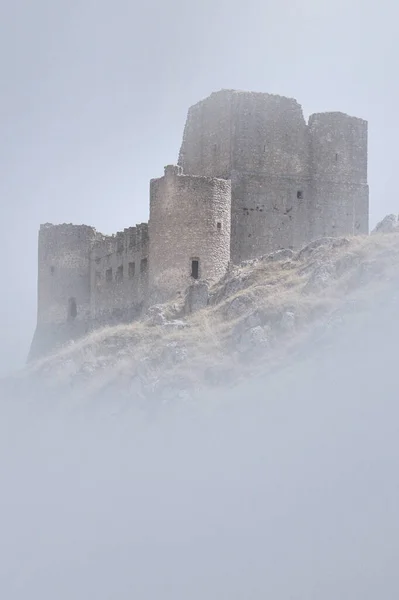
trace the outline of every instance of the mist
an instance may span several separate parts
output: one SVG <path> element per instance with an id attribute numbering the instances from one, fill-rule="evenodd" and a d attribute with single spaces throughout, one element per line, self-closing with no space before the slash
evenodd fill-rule
<path id="1" fill-rule="evenodd" d="M 177 399 L 167 410 L 155 404 L 138 411 L 134 396 L 129 403 L 115 395 L 76 403 L 73 390 L 65 397 L 42 395 L 4 397 L 1 404 L 0 433 L 1 522 L 0 591 L 8 599 L 164 598 L 310 599 L 397 598 L 399 587 L 397 571 L 398 543 L 398 473 L 396 346 L 399 330 L 397 317 L 397 283 L 369 315 L 354 316 L 324 341 L 269 376 L 242 382 L 237 386 L 203 394 L 197 402 L 186 405 Z"/>
<path id="2" fill-rule="evenodd" d="M 1 73 L 0 122 L 2 137 L 0 148 L 0 200 L 2 279 L 6 289 L 0 298 L 0 376 L 19 368 L 26 360 L 36 321 L 37 233 L 41 223 L 84 223 L 108 234 L 148 219 L 148 180 L 162 175 L 164 165 L 176 163 L 188 107 L 222 87 L 273 93 L 296 98 L 302 105 L 306 117 L 315 112 L 339 110 L 369 121 L 369 180 L 371 192 L 370 227 L 388 213 L 397 211 L 396 151 L 398 134 L 398 83 L 392 74 L 398 72 L 397 31 L 398 8 L 395 0 L 336 2 L 284 0 L 278 4 L 255 0 L 243 3 L 235 1 L 169 2 L 152 1 L 145 5 L 124 0 L 57 2 L 22 0 L 0 6 L 0 67 Z"/>
<path id="3" fill-rule="evenodd" d="M 368 315 L 355 315 L 326 340 L 293 356 L 273 373 L 199 394 L 193 403 L 178 398 L 165 407 L 159 399 L 140 406 L 133 394 L 129 401 L 115 392 L 85 401 L 73 390 L 52 393 L 38 382 L 0 381 L 0 597 L 9 600 L 157 600 L 264 600 L 354 600 L 395 599 L 399 597 L 398 443 L 397 358 L 399 285 L 395 280 L 385 302 Z M 108 234 L 148 219 L 148 180 L 162 175 L 164 165 L 175 163 L 188 107 L 217 89 L 230 88 L 268 92 L 297 98 L 306 114 L 337 110 L 369 120 L 370 226 L 397 209 L 398 84 L 397 5 L 392 1 L 334 2 L 284 0 L 277 5 L 258 0 L 150 3 L 58 2 L 20 0 L 0 6 L 0 67 L 2 72 L 0 102 L 0 204 L 2 276 L 0 303 L 0 377 L 23 367 L 35 327 L 37 284 L 37 233 L 41 223 L 86 223 Z"/>

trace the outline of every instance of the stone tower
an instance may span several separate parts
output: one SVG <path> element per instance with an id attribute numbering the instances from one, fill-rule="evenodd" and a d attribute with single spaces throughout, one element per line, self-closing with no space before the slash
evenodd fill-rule
<path id="1" fill-rule="evenodd" d="M 151 293 L 151 302 L 159 302 L 179 292 L 183 293 L 193 279 L 216 281 L 224 274 L 230 261 L 231 195 L 230 181 L 209 177 L 188 176 L 183 174 L 181 167 L 170 165 L 165 168 L 164 176 L 150 181 L 149 260 L 149 286 Z"/>
<path id="2" fill-rule="evenodd" d="M 313 114 L 309 120 L 310 171 L 313 203 L 309 217 L 311 238 L 326 236 L 362 234 L 369 234 L 369 194 L 367 182 L 367 121 L 338 112 Z"/>
<path id="3" fill-rule="evenodd" d="M 366 168 L 367 160 L 367 122 L 346 116 L 316 115 L 306 124 L 301 107 L 296 100 L 269 94 L 223 90 L 212 94 L 189 109 L 179 159 L 185 173 L 230 179 L 232 200 L 231 256 L 234 263 L 259 256 L 280 248 L 297 247 L 321 235 L 364 233 L 368 232 L 368 193 Z M 328 178 L 333 171 L 334 179 Z"/>
<path id="4" fill-rule="evenodd" d="M 31 356 L 43 354 L 46 350 L 63 341 L 82 334 L 85 330 L 90 318 L 90 263 L 89 259 L 90 249 L 95 237 L 95 229 L 89 226 L 64 224 L 60 225 L 45 224 L 40 227 L 38 249 L 38 303 L 37 326 L 31 348 Z"/>

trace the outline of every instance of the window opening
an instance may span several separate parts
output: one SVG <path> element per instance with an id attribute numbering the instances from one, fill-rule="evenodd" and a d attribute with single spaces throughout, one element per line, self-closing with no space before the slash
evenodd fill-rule
<path id="1" fill-rule="evenodd" d="M 112 268 L 110 268 L 106 270 L 106 280 L 107 282 L 111 282 L 112 280 Z"/>
<path id="2" fill-rule="evenodd" d="M 133 279 L 135 275 L 135 262 L 129 262 L 128 271 L 129 279 Z"/>
<path id="3" fill-rule="evenodd" d="M 222 228 L 222 224 L 221 222 L 217 222 L 217 229 L 220 231 Z"/>
<path id="4" fill-rule="evenodd" d="M 117 268 L 116 277 L 116 281 L 118 282 L 122 282 L 123 280 L 123 265 L 122 265 Z"/>
<path id="5" fill-rule="evenodd" d="M 303 191 L 299 190 L 297 192 L 297 199 L 298 199 L 302 200 L 304 196 L 303 193 Z"/>
<path id="6" fill-rule="evenodd" d="M 51 275 L 54 275 L 55 271 L 55 267 L 52 265 L 50 268 Z"/>
<path id="7" fill-rule="evenodd" d="M 199 277 L 199 260 L 197 259 L 192 259 L 191 264 L 191 277 L 195 278 L 193 279 L 198 279 Z"/>
<path id="8" fill-rule="evenodd" d="M 77 308 L 76 299 L 72 297 L 70 297 L 68 303 L 68 318 L 72 319 L 76 318 L 77 314 Z"/>

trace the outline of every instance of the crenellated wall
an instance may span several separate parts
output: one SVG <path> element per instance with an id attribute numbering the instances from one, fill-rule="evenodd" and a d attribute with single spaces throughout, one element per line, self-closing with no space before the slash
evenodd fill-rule
<path id="1" fill-rule="evenodd" d="M 98 235 L 90 254 L 91 319 L 103 323 L 121 320 L 128 320 L 138 315 L 148 294 L 148 261 L 149 247 L 148 224 L 142 223 L 111 236 Z"/>

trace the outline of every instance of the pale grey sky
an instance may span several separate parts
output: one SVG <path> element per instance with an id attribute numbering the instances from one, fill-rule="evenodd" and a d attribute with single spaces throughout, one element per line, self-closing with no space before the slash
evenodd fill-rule
<path id="1" fill-rule="evenodd" d="M 9 1 L 0 4 L 0 115 L 2 138 L 0 149 L 0 201 L 3 294 L 0 303 L 0 364 L 2 373 L 21 364 L 25 357 L 35 325 L 37 232 L 40 222 L 70 222 L 92 224 L 107 234 L 148 218 L 148 179 L 161 175 L 164 164 L 176 162 L 187 107 L 215 90 L 226 87 L 277 93 L 294 97 L 303 105 L 305 116 L 315 111 L 340 110 L 369 120 L 369 181 L 371 188 L 371 224 L 389 212 L 399 212 L 396 187 L 399 89 L 397 78 L 399 57 L 396 26 L 399 15 L 395 0 L 334 0 L 282 0 L 278 1 L 248 0 L 155 1 L 139 4 L 126 0 L 61 0 Z"/>

